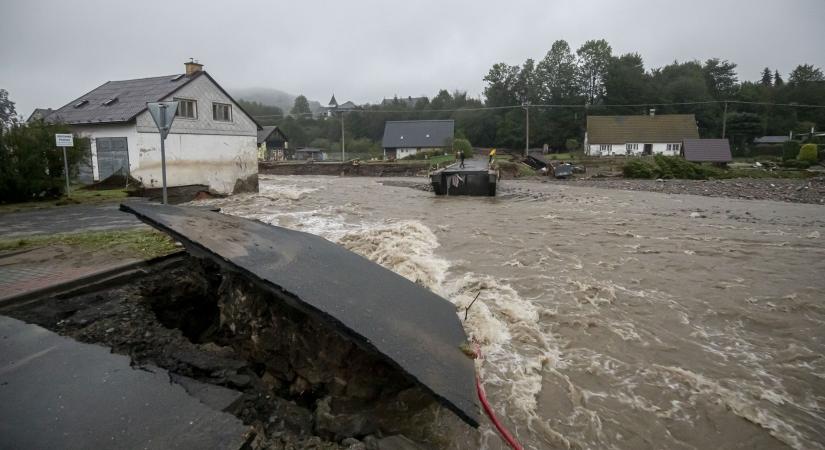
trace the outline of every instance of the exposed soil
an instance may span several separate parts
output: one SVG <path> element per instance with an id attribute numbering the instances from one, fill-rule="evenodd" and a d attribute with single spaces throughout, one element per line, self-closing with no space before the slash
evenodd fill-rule
<path id="1" fill-rule="evenodd" d="M 597 178 L 562 180 L 549 179 L 548 182 L 578 186 L 637 191 L 648 191 L 672 194 L 684 194 L 757 200 L 768 200 L 800 203 L 825 204 L 825 178 L 819 177 L 805 180 L 793 179 L 738 179 L 716 180 L 641 180 L 617 178 Z"/>
<path id="2" fill-rule="evenodd" d="M 129 355 L 136 366 L 153 364 L 171 372 L 172 381 L 181 376 L 243 392 L 241 398 L 226 410 L 253 427 L 256 436 L 249 447 L 256 449 L 309 448 L 339 449 L 438 448 L 448 430 L 445 425 L 443 409 L 434 399 L 375 354 L 367 352 L 314 319 L 293 308 L 239 275 L 223 272 L 212 263 L 190 258 L 182 265 L 104 291 L 58 299 L 52 298 L 7 308 L 2 313 L 86 342 L 111 347 L 114 352 Z"/>

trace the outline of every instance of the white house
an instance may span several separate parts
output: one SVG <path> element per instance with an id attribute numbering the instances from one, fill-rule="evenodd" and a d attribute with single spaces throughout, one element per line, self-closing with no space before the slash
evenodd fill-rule
<path id="1" fill-rule="evenodd" d="M 108 82 L 51 113 L 45 120 L 69 124 L 77 135 L 90 137 L 92 167 L 95 180 L 101 180 L 120 170 L 125 171 L 148 187 L 158 187 L 161 183 L 160 135 L 147 109 L 147 102 L 166 101 L 179 101 L 177 115 L 165 143 L 168 186 L 207 185 L 211 191 L 226 194 L 257 189 L 257 133 L 260 127 L 203 68 L 201 64 L 190 62 L 185 64 L 185 73 L 157 77 Z"/>
<path id="2" fill-rule="evenodd" d="M 682 142 L 686 139 L 698 139 L 699 135 L 695 115 L 689 114 L 655 115 L 655 110 L 651 110 L 651 115 L 619 116 L 588 116 L 584 145 L 585 152 L 592 156 L 641 155 L 652 155 L 659 154 L 669 156 L 675 156 L 680 155 Z"/>
<path id="3" fill-rule="evenodd" d="M 385 158 L 398 159 L 413 155 L 423 151 L 445 150 L 450 143 L 454 137 L 454 120 L 413 120 L 409 121 L 386 121 L 382 144 Z"/>

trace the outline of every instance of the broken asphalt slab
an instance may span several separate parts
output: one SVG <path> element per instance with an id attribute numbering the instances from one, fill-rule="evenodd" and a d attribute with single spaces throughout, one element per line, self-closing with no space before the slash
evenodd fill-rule
<path id="1" fill-rule="evenodd" d="M 95 345 L 80 343 L 36 326 L 0 315 L 0 434 L 3 448 L 53 448 L 76 449 L 99 448 L 195 449 L 210 448 L 241 448 L 247 440 L 248 427 L 232 415 L 215 409 L 188 394 L 182 386 L 171 382 L 167 372 L 156 367 L 132 368 L 128 357 L 110 353 L 109 349 Z M 232 401 L 223 394 L 213 402 L 222 405 Z"/>
<path id="2" fill-rule="evenodd" d="M 135 214 L 141 220 L 180 241 L 193 256 L 210 258 L 227 270 L 241 273 L 273 294 L 273 301 L 281 301 L 322 321 L 366 350 L 378 353 L 423 387 L 471 426 L 478 427 L 479 409 L 476 396 L 474 363 L 462 350 L 467 338 L 456 314 L 454 305 L 426 289 L 385 268 L 318 236 L 197 208 L 139 203 L 121 204 L 121 210 Z"/>

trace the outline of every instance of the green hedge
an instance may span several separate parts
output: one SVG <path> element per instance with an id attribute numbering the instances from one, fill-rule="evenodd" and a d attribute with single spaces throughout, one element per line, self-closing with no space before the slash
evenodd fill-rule
<path id="1" fill-rule="evenodd" d="M 644 159 L 635 159 L 627 162 L 623 165 L 622 170 L 625 177 L 632 178 L 648 179 L 652 178 L 675 179 L 698 179 L 719 178 L 724 177 L 725 173 L 722 169 L 710 166 L 705 166 L 689 162 L 680 157 L 672 157 L 660 155 L 656 155 L 652 161 Z"/>

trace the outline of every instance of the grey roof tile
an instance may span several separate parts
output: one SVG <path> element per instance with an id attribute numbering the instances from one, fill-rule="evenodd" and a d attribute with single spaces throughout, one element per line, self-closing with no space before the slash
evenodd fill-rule
<path id="1" fill-rule="evenodd" d="M 382 146 L 385 148 L 416 148 L 439 147 L 444 146 L 447 139 L 454 137 L 454 120 L 421 120 L 417 121 L 386 121 Z"/>
<path id="2" fill-rule="evenodd" d="M 732 156 L 728 139 L 684 139 L 682 149 L 685 159 L 694 162 L 728 162 L 732 161 Z"/>
<path id="3" fill-rule="evenodd" d="M 58 109 L 48 116 L 48 121 L 72 124 L 89 124 L 100 123 L 129 122 L 146 109 L 146 103 L 161 100 L 199 76 L 206 72 L 198 72 L 190 76 L 176 74 L 164 76 L 120 81 L 110 81 Z M 104 104 L 113 99 L 116 99 L 109 104 Z"/>

